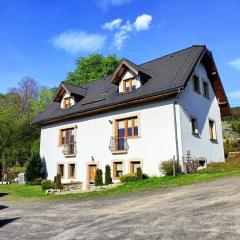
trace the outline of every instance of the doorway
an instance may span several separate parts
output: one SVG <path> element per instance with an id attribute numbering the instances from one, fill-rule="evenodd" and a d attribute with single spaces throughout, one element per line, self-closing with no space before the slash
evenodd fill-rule
<path id="1" fill-rule="evenodd" d="M 88 165 L 88 172 L 89 180 L 89 184 L 94 184 L 94 181 L 96 173 L 97 165 L 95 164 L 90 164 L 92 165 Z"/>

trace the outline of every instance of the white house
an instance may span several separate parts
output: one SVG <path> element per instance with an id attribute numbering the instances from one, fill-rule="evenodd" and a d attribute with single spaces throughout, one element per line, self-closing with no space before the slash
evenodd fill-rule
<path id="1" fill-rule="evenodd" d="M 96 168 L 102 169 L 104 173 L 106 163 L 111 166 L 112 176 L 115 182 L 123 174 L 134 172 L 140 166 L 143 172 L 152 175 L 159 175 L 159 164 L 174 157 L 182 163 L 183 159 L 190 155 L 203 163 L 212 161 L 219 162 L 224 161 L 224 156 L 221 121 L 221 116 L 230 115 L 229 104 L 211 53 L 205 46 L 195 45 L 186 49 L 137 65 L 124 58 L 113 74 L 104 78 L 93 81 L 85 85 L 77 87 L 62 82 L 57 92 L 54 101 L 48 109 L 39 115 L 33 123 L 41 126 L 41 144 L 40 151 L 41 157 L 45 160 L 49 179 L 53 179 L 58 172 L 62 175 L 62 182 L 70 182 L 79 181 L 83 183 L 83 188 L 87 189 L 94 179 Z"/>

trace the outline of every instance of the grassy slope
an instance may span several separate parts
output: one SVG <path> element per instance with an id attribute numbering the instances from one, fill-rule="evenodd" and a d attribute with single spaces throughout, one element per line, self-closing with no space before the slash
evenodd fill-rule
<path id="1" fill-rule="evenodd" d="M 47 195 L 42 191 L 40 186 L 29 186 L 13 184 L 9 185 L 0 185 L 0 193 L 9 193 L 8 197 L 11 199 L 21 199 L 32 198 L 45 200 L 49 199 L 72 198 L 88 198 L 104 196 L 111 196 L 136 192 L 148 190 L 152 190 L 167 187 L 176 186 L 180 186 L 202 182 L 208 181 L 224 177 L 233 176 L 240 176 L 240 167 L 238 166 L 240 163 L 240 159 L 236 162 L 239 164 L 220 164 L 220 167 L 217 163 L 210 167 L 206 170 L 196 174 L 188 175 L 181 175 L 174 177 L 154 177 L 144 180 L 125 184 L 114 189 L 105 190 L 100 192 L 79 193 L 64 195 Z"/>

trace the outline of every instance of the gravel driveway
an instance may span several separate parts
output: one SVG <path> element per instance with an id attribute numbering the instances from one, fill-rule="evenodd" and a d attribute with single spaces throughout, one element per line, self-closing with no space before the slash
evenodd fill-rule
<path id="1" fill-rule="evenodd" d="M 161 190 L 108 198 L 101 198 L 93 200 L 60 200 L 37 202 L 6 202 L 6 197 L 0 197 L 0 239 L 8 240 L 19 239 L 99 239 L 165 239 L 189 240 L 196 239 L 240 239 L 240 177 L 233 177 L 205 183 Z"/>

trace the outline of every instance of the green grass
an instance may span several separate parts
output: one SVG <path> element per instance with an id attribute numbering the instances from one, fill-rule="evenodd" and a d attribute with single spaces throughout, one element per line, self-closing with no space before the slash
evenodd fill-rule
<path id="1" fill-rule="evenodd" d="M 63 195 L 47 195 L 42 191 L 40 186 L 20 185 L 16 184 L 4 185 L 0 185 L 0 193 L 9 193 L 8 198 L 17 200 L 22 199 L 34 199 L 45 200 L 52 199 L 75 198 L 84 199 L 89 198 L 107 196 L 113 196 L 117 195 L 143 191 L 160 189 L 161 188 L 181 186 L 203 182 L 231 176 L 240 176 L 240 168 L 236 167 L 233 167 L 225 169 L 211 166 L 206 170 L 196 173 L 198 174 L 184 175 L 179 175 L 175 177 L 170 176 L 166 177 L 152 177 L 145 180 L 127 183 L 116 188 L 106 190 L 99 192 L 78 193 Z"/>

